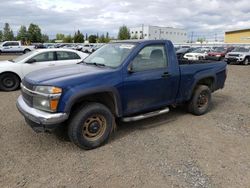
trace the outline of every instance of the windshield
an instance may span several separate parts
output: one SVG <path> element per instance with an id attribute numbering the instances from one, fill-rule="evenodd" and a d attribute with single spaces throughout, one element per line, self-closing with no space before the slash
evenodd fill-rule
<path id="1" fill-rule="evenodd" d="M 193 53 L 204 53 L 209 51 L 210 50 L 206 49 L 202 48 L 204 49 L 200 48 L 195 50 L 194 49 Z"/>
<path id="2" fill-rule="evenodd" d="M 225 52 L 226 50 L 226 48 L 221 47 L 217 47 L 212 50 L 214 52 Z"/>
<path id="3" fill-rule="evenodd" d="M 84 60 L 85 63 L 90 64 L 101 64 L 104 66 L 106 66 L 114 68 L 120 66 L 121 64 L 131 51 L 134 47 L 136 45 L 129 43 L 110 43 L 112 44 L 107 44 L 102 47 L 92 54 L 90 55 L 85 59 Z"/>
<path id="4" fill-rule="evenodd" d="M 241 47 L 237 47 L 233 50 L 231 51 L 233 52 L 249 52 L 249 49 Z"/>
<path id="5" fill-rule="evenodd" d="M 32 51 L 30 52 L 29 52 L 23 55 L 19 56 L 16 58 L 9 60 L 12 62 L 17 63 L 32 55 L 36 53 L 36 51 Z"/>

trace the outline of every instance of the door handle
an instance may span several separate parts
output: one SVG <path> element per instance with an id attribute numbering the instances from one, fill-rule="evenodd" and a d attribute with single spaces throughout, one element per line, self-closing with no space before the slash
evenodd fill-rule
<path id="1" fill-rule="evenodd" d="M 162 78 L 166 78 L 170 76 L 171 75 L 167 72 L 165 72 L 162 74 Z"/>
<path id="2" fill-rule="evenodd" d="M 49 66 L 55 66 L 55 64 L 51 64 L 53 63 L 49 64 Z"/>

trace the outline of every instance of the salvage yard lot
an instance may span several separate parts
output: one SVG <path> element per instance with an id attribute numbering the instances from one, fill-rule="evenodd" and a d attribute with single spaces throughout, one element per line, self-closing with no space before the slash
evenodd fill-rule
<path id="1" fill-rule="evenodd" d="M 43 133 L 38 135 L 29 128 L 16 108 L 15 103 L 20 91 L 12 92 L 0 92 L 0 114 L 1 118 L 0 125 L 0 187 L 183 187 L 187 188 L 200 187 L 229 187 L 236 188 L 249 187 L 250 183 L 250 77 L 250 66 L 230 65 L 225 88 L 213 94 L 211 111 L 203 116 L 194 116 L 185 112 L 182 108 L 173 109 L 168 114 L 132 123 L 119 123 L 117 132 L 107 145 L 94 150 L 86 151 L 80 149 L 70 142 L 62 141 L 52 134 Z M 0 59 L 11 59 L 11 57 L 1 55 Z"/>

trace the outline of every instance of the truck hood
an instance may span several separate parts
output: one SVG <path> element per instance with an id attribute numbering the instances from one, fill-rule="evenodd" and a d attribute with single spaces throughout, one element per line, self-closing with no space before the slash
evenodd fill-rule
<path id="1" fill-rule="evenodd" d="M 185 56 L 199 56 L 206 55 L 204 53 L 186 53 Z"/>
<path id="2" fill-rule="evenodd" d="M 71 65 L 55 67 L 51 68 L 42 69 L 28 74 L 24 77 L 25 81 L 35 85 L 37 84 L 40 85 L 42 84 L 47 85 L 64 86 L 67 81 L 69 80 L 73 82 L 77 82 L 85 80 L 84 78 L 90 77 L 99 74 L 113 71 L 113 69 L 105 67 L 98 67 L 94 65 L 93 65 L 74 64 L 76 65 Z"/>
<path id="3" fill-rule="evenodd" d="M 249 52 L 230 52 L 226 54 L 229 55 L 242 55 L 240 54 L 245 55 L 249 54 Z"/>

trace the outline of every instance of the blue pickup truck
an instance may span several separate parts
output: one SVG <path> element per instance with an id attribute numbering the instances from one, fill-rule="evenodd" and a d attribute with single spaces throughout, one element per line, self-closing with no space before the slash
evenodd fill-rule
<path id="1" fill-rule="evenodd" d="M 201 115 L 207 112 L 211 103 L 211 93 L 219 89 L 224 87 L 227 71 L 225 62 L 214 62 L 177 60 L 173 44 L 167 40 L 143 40 L 141 41 L 126 41 L 110 43 L 105 45 L 82 61 L 75 65 L 65 66 L 41 70 L 28 74 L 22 81 L 21 89 L 22 95 L 18 97 L 17 107 L 29 125 L 37 132 L 52 131 L 56 129 L 60 129 L 67 128 L 67 133 L 71 141 L 81 148 L 88 149 L 92 149 L 105 144 L 113 131 L 115 127 L 116 118 L 126 122 L 139 120 L 150 117 L 169 112 L 169 107 L 181 104 L 185 104 L 189 112 L 195 115 Z"/>

